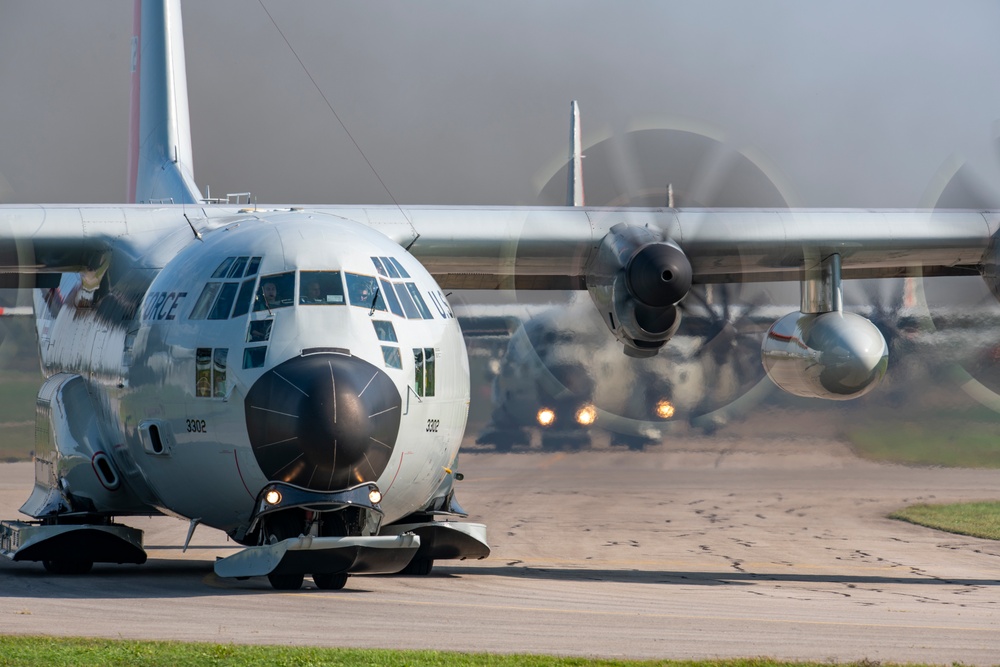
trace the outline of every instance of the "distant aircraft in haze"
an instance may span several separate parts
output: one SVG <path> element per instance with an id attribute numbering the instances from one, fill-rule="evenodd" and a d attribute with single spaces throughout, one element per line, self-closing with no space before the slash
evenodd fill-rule
<path id="1" fill-rule="evenodd" d="M 208 201 L 194 182 L 179 1 L 139 0 L 132 42 L 132 120 L 128 204 L 0 206 L 0 270 L 13 286 L 32 290 L 44 382 L 37 399 L 35 486 L 22 511 L 34 521 L 6 521 L 0 531 L 0 552 L 15 560 L 41 561 L 53 573 L 84 573 L 96 562 L 144 562 L 141 531 L 117 522 L 117 517 L 163 513 L 190 521 L 223 531 L 245 549 L 214 564 L 221 577 L 267 576 L 276 589 L 296 589 L 308 573 L 319 588 L 341 589 L 351 573 L 428 572 L 436 559 L 488 556 L 485 526 L 466 521 L 454 497 L 458 450 L 467 422 L 470 369 L 463 338 L 445 289 L 586 289 L 600 319 L 631 359 L 650 361 L 677 332 L 693 284 L 800 281 L 801 307 L 777 319 L 764 333 L 763 364 L 772 381 L 791 394 L 842 400 L 873 390 L 886 372 L 889 353 L 883 336 L 867 318 L 843 311 L 842 279 L 981 273 L 996 292 L 995 236 L 1000 216 L 983 211 L 710 209 L 585 207 L 574 185 L 568 207 L 265 206 Z M 575 140 L 570 178 L 580 181 L 579 139 Z"/>

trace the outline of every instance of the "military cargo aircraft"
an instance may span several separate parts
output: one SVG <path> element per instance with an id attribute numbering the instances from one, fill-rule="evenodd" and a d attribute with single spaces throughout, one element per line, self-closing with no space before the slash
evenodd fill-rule
<path id="1" fill-rule="evenodd" d="M 139 0 L 132 38 L 132 86 L 128 201 L 123 204 L 0 206 L 0 270 L 9 284 L 31 292 L 45 382 L 37 397 L 35 487 L 21 510 L 33 520 L 2 523 L 0 552 L 14 560 L 39 561 L 54 573 L 83 573 L 96 562 L 142 563 L 142 533 L 115 520 L 132 515 L 169 514 L 199 524 L 223 531 L 245 549 L 214 564 L 219 577 L 267 576 L 276 589 L 298 589 L 307 573 L 319 588 L 339 589 L 353 573 L 428 572 L 438 558 L 484 558 L 489 552 L 484 526 L 464 521 L 454 495 L 458 451 L 468 417 L 469 373 L 465 344 L 445 291 L 457 289 L 586 289 L 604 326 L 634 359 L 650 359 L 679 330 L 680 308 L 692 285 L 788 280 L 801 283 L 801 307 L 775 320 L 764 336 L 762 363 L 774 383 L 791 394 L 841 400 L 874 390 L 885 373 L 889 353 L 882 335 L 867 318 L 843 311 L 842 279 L 980 274 L 997 293 L 995 238 L 1000 212 L 988 211 L 585 207 L 575 186 L 567 207 L 311 206 L 219 202 L 203 195 L 194 178 L 179 0 Z M 570 182 L 580 174 L 579 150 L 574 150 Z"/>

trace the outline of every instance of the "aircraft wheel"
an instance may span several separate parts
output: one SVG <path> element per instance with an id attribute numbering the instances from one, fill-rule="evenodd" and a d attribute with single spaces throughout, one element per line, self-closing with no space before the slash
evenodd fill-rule
<path id="1" fill-rule="evenodd" d="M 589 449 L 591 445 L 590 435 L 586 433 L 574 433 L 551 433 L 543 434 L 541 444 L 543 451 L 569 451 L 573 452 L 585 449 Z"/>
<path id="2" fill-rule="evenodd" d="M 648 446 L 655 443 L 653 442 L 655 441 L 639 436 L 619 434 L 612 439 L 612 445 L 619 445 L 627 447 L 631 451 L 642 451 Z"/>
<path id="3" fill-rule="evenodd" d="M 314 573 L 312 577 L 317 588 L 323 590 L 340 590 L 344 588 L 348 579 L 348 573 L 342 573 L 332 574 L 326 573 Z"/>
<path id="4" fill-rule="evenodd" d="M 401 572 L 401 574 L 408 575 L 423 576 L 428 575 L 432 571 L 434 560 L 430 558 L 420 557 L 415 557 L 410 562 Z"/>
<path id="5" fill-rule="evenodd" d="M 45 560 L 42 565 L 48 573 L 57 574 L 70 575 L 85 574 L 92 569 L 93 562 L 87 561 L 48 560 Z"/>
<path id="6" fill-rule="evenodd" d="M 303 582 L 304 575 L 300 573 L 292 574 L 280 574 L 272 573 L 267 575 L 270 583 L 275 590 L 296 590 L 300 588 Z"/>

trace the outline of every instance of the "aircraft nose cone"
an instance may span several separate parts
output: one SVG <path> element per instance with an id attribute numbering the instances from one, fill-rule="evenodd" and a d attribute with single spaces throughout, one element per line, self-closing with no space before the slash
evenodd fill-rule
<path id="1" fill-rule="evenodd" d="M 268 371 L 255 382 L 245 400 L 246 421 L 253 452 L 262 471 L 272 481 L 279 480 L 314 490 L 335 490 L 378 479 L 388 463 L 398 434 L 401 415 L 401 398 L 393 382 L 384 371 L 359 358 L 338 354 L 316 354 L 291 359 Z"/>

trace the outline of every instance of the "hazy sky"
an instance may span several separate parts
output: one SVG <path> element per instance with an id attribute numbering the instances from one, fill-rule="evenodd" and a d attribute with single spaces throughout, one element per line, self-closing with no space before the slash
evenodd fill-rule
<path id="1" fill-rule="evenodd" d="M 635 148 L 621 138 L 635 129 L 683 130 L 703 135 L 758 165 L 792 203 L 813 206 L 917 206 L 929 201 L 956 166 L 970 161 L 983 183 L 1000 182 L 994 138 L 1000 110 L 999 2 L 626 2 L 571 1 L 269 2 L 265 4 L 394 196 L 401 203 L 530 204 L 567 154 L 569 100 L 581 101 L 584 145 L 617 138 L 616 179 L 627 184 L 644 165 L 629 164 Z M 184 4 L 196 179 L 215 193 L 251 190 L 263 203 L 388 203 L 388 199 L 257 1 L 214 1 Z M 122 201 L 125 191 L 131 2 L 0 1 L 0 199 L 10 202 Z"/>

